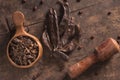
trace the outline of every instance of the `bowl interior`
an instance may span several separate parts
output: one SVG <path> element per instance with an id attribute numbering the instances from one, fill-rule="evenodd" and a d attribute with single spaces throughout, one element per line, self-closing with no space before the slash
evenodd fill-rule
<path id="1" fill-rule="evenodd" d="M 9 41 L 7 48 L 7 54 L 8 58 L 13 65 L 20 68 L 26 68 L 30 67 L 41 57 L 42 53 L 42 47 L 40 43 L 40 41 L 39 43 L 37 39 L 36 41 L 36 38 L 29 36 L 22 35 L 14 37 Z"/>

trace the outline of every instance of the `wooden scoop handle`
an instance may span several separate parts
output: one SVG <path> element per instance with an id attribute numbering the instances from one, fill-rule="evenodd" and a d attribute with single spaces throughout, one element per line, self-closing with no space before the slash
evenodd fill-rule
<path id="1" fill-rule="evenodd" d="M 13 21 L 15 25 L 17 31 L 15 32 L 18 33 L 24 32 L 23 24 L 25 19 L 23 13 L 19 11 L 15 11 L 17 12 L 14 12 L 12 17 L 13 19 Z"/>

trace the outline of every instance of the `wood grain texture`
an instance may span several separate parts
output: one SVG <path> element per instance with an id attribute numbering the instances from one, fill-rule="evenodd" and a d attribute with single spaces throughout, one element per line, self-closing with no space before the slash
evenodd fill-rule
<path id="1" fill-rule="evenodd" d="M 44 0 L 44 1 L 43 5 L 39 6 L 37 5 L 39 5 L 40 0 L 27 0 L 27 2 L 23 4 L 21 4 L 21 0 L 0 0 L 0 80 L 14 80 L 12 79 L 19 80 L 64 80 L 71 80 L 63 77 L 65 77 L 65 72 L 67 67 L 77 62 L 94 51 L 92 50 L 97 46 L 104 40 L 107 38 L 111 37 L 117 40 L 117 36 L 120 35 L 120 0 L 82 0 L 78 3 L 74 0 L 68 0 L 69 4 L 70 2 L 70 7 L 71 11 L 73 11 L 71 14 L 74 18 L 75 22 L 80 25 L 81 29 L 81 38 L 78 44 L 83 46 L 83 48 L 79 50 L 76 49 L 70 56 L 70 58 L 68 62 L 64 62 L 53 58 L 48 57 L 50 53 L 47 49 L 47 48 L 44 47 L 44 54 L 42 60 L 41 60 L 32 67 L 28 69 L 18 69 L 11 65 L 7 58 L 6 53 L 6 45 L 10 39 L 11 35 L 8 33 L 13 30 L 14 26 L 12 25 L 13 23 L 11 19 L 12 13 L 17 10 L 19 10 L 25 14 L 26 20 L 24 24 L 26 26 L 35 22 L 39 22 L 39 24 L 35 24 L 30 26 L 28 26 L 28 31 L 29 33 L 34 35 L 40 39 L 43 27 L 43 22 L 44 16 L 50 7 L 58 8 L 55 6 L 57 0 Z M 120 58 L 120 54 L 118 53 L 110 59 L 110 60 L 103 63 L 96 64 L 96 65 L 92 67 L 80 76 L 73 80 L 120 80 L 120 63 L 119 65 Z M 81 9 L 82 14 L 78 15 L 79 10 L 75 12 L 72 10 L 77 10 L 75 9 Z M 38 7 L 38 10 L 34 11 L 32 10 L 34 6 L 38 6 Z M 91 36 L 95 36 L 93 40 L 90 39 Z M 7 25 L 6 18 L 8 19 L 8 23 Z M 10 28 L 9 30 L 8 26 L 9 24 Z"/>

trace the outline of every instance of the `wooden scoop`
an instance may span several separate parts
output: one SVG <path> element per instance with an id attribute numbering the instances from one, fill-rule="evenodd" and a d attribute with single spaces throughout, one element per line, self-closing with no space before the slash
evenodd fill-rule
<path id="1" fill-rule="evenodd" d="M 23 22 L 24 24 L 24 17 L 23 13 L 19 12 L 21 11 L 17 11 L 15 12 L 14 12 L 13 16 L 12 16 L 14 24 L 15 24 L 16 29 L 16 33 L 9 42 L 7 46 L 7 55 L 9 60 L 15 67 L 22 68 L 28 68 L 34 65 L 38 60 L 39 59 L 42 57 L 43 49 L 41 44 L 39 40 L 34 36 L 26 32 L 24 29 Z M 36 42 L 38 45 L 38 56 L 37 57 L 31 64 L 23 66 L 24 65 L 19 65 L 14 62 L 13 61 L 10 57 L 9 54 L 9 46 L 12 40 L 16 37 L 18 37 L 19 36 L 27 36 L 31 38 L 35 41 L 36 41 Z"/>

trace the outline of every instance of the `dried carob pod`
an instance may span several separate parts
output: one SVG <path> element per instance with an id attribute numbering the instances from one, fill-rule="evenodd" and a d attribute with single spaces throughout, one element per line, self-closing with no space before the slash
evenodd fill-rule
<path id="1" fill-rule="evenodd" d="M 59 41 L 59 32 L 57 20 L 57 16 L 56 12 L 52 7 L 49 11 L 47 16 L 48 18 L 46 25 L 47 27 L 47 31 L 52 45 L 52 48 L 56 48 Z"/>
<path id="2" fill-rule="evenodd" d="M 52 8 L 50 8 L 47 14 L 45 24 L 45 28 L 43 32 L 42 39 L 44 44 L 48 47 L 50 51 L 52 51 L 54 56 L 58 56 L 63 58 L 64 60 L 68 60 L 69 57 L 68 57 L 67 53 L 73 52 L 72 51 L 76 48 L 77 44 L 76 44 L 79 40 L 80 35 L 79 26 L 78 26 L 75 24 L 74 23 L 72 18 L 70 18 L 69 13 L 70 13 L 69 10 L 69 6 L 68 2 L 64 2 L 60 1 L 58 3 L 60 6 L 59 12 L 60 12 L 62 13 L 58 15 L 56 12 L 56 10 Z"/>

